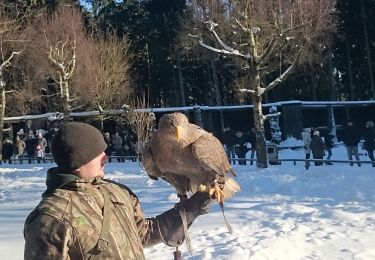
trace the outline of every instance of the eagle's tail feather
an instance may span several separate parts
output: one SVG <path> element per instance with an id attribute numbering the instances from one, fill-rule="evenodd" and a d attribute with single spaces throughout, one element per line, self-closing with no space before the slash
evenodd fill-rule
<path id="1" fill-rule="evenodd" d="M 231 169 L 230 167 L 229 172 L 232 176 L 236 177 L 237 175 L 234 171 L 232 167 Z"/>
<path id="2" fill-rule="evenodd" d="M 240 186 L 233 178 L 229 177 L 225 179 L 224 189 L 223 187 L 222 191 L 224 194 L 223 200 L 225 201 L 226 200 L 234 196 L 234 194 L 240 190 L 241 190 Z"/>

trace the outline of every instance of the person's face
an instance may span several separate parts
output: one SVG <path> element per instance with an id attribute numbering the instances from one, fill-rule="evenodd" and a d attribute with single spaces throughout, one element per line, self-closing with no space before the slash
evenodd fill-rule
<path id="1" fill-rule="evenodd" d="M 76 175 L 81 178 L 85 178 L 84 179 L 96 177 L 103 178 L 104 176 L 104 166 L 107 160 L 107 157 L 104 151 L 95 158 L 86 164 L 82 166 L 76 171 Z"/>

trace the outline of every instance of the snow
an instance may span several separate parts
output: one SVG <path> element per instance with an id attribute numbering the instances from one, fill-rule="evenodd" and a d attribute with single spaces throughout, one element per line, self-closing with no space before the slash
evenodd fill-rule
<path id="1" fill-rule="evenodd" d="M 237 179 L 243 188 L 236 196 L 225 203 L 225 213 L 234 231 L 232 235 L 228 233 L 219 206 L 214 203 L 207 215 L 199 217 L 189 229 L 192 246 L 194 250 L 192 257 L 184 244 L 180 249 L 184 259 L 238 259 L 273 260 L 286 259 L 290 260 L 309 259 L 347 259 L 366 260 L 375 259 L 375 170 L 369 163 L 358 167 L 343 163 L 336 163 L 331 166 L 311 166 L 309 170 L 305 170 L 303 163 L 282 162 L 282 165 L 273 165 L 263 170 L 250 165 L 240 166 L 235 164 L 234 168 L 238 175 Z M 22 233 L 23 223 L 27 215 L 37 204 L 44 189 L 46 170 L 55 164 L 1 164 L 0 173 L 0 259 L 22 259 L 24 242 Z M 122 163 L 107 163 L 105 177 L 128 185 L 140 198 L 146 216 L 155 216 L 172 207 L 177 200 L 174 189 L 163 181 L 152 181 L 140 169 L 138 163 L 128 162 Z M 173 259 L 173 248 L 161 244 L 145 249 L 146 259 Z M 279 158 L 304 158 L 303 149 L 282 149 L 279 154 Z M 333 160 L 346 160 L 345 148 L 340 145 L 333 149 Z M 369 160 L 363 153 L 360 160 Z M 289 146 L 294 141 L 287 141 Z"/>

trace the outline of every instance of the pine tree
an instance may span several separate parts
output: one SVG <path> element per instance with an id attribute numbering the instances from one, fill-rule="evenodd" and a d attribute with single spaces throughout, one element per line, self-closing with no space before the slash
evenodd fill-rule
<path id="1" fill-rule="evenodd" d="M 271 141 L 274 143 L 278 144 L 281 142 L 282 138 L 282 133 L 279 124 L 279 116 L 273 116 L 275 117 L 271 117 L 269 121 L 271 134 Z M 272 106 L 271 106 L 269 110 L 269 114 L 276 114 L 278 113 L 277 108 L 278 107 L 274 105 Z"/>

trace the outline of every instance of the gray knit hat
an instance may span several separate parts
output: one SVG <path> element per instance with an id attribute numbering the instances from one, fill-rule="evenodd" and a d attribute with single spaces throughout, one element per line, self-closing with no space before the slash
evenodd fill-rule
<path id="1" fill-rule="evenodd" d="M 76 122 L 72 122 L 64 125 L 57 131 L 52 140 L 51 147 L 51 152 L 54 160 L 60 169 L 68 171 L 72 171 L 75 170 L 89 162 L 105 151 L 107 146 L 100 131 L 94 127 L 88 124 Z"/>

